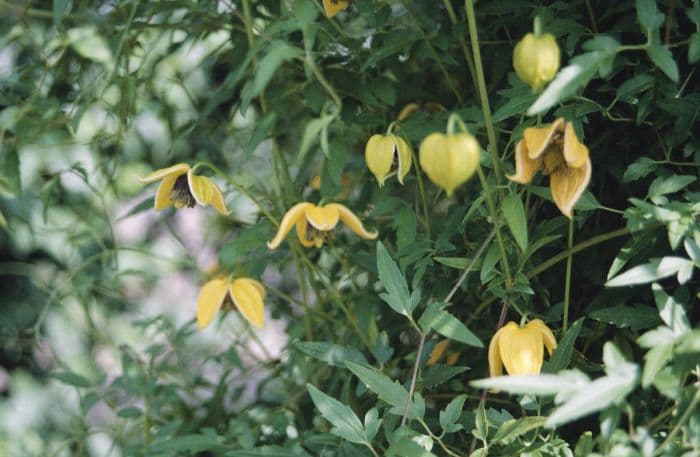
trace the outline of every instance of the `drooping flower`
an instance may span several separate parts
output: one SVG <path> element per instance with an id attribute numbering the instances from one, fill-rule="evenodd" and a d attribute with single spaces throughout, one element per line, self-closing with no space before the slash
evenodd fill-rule
<path id="1" fill-rule="evenodd" d="M 535 375 L 540 373 L 543 361 L 543 351 L 545 346 L 550 356 L 557 345 L 556 340 L 551 330 L 540 319 L 534 319 L 521 328 L 516 322 L 509 322 L 496 332 L 492 338 L 488 348 L 489 376 L 502 376 L 504 366 L 509 375 Z"/>
<path id="2" fill-rule="evenodd" d="M 214 182 L 208 177 L 195 175 L 193 169 L 187 164 L 181 163 L 167 168 L 156 170 L 144 178 L 140 178 L 140 182 L 149 183 L 162 180 L 157 190 L 155 198 L 154 209 L 161 210 L 173 205 L 177 208 L 192 207 L 197 203 L 203 206 L 211 205 L 220 213 L 224 215 L 229 214 L 224 202 L 221 192 Z"/>
<path id="3" fill-rule="evenodd" d="M 351 1 L 352 0 L 323 0 L 323 6 L 327 17 L 331 18 L 340 12 L 348 7 Z"/>
<path id="4" fill-rule="evenodd" d="M 539 128 L 535 127 L 525 129 L 523 139 L 516 144 L 515 151 L 515 174 L 507 177 L 512 181 L 524 184 L 529 183 L 538 169 L 550 177 L 550 185 L 553 199 L 556 205 L 565 216 L 571 218 L 573 208 L 589 183 L 591 175 L 591 165 L 588 148 L 579 141 L 571 123 L 559 118 L 552 124 Z"/>
<path id="5" fill-rule="evenodd" d="M 302 202 L 293 206 L 284 216 L 275 237 L 266 244 L 271 249 L 276 249 L 295 225 L 298 238 L 302 245 L 306 247 L 321 247 L 325 241 L 332 236 L 332 232 L 339 220 L 345 222 L 351 230 L 363 238 L 372 240 L 377 238 L 378 232 L 368 232 L 363 226 L 359 218 L 349 209 L 343 205 L 335 203 L 319 206 L 306 202 Z"/>
<path id="6" fill-rule="evenodd" d="M 513 54 L 513 66 L 518 76 L 527 84 L 531 86 L 534 90 L 538 91 L 554 78 L 560 66 L 560 50 L 557 44 L 556 40 L 552 34 L 547 33 L 536 36 L 532 33 L 528 33 L 516 44 Z"/>
<path id="7" fill-rule="evenodd" d="M 246 277 L 230 280 L 225 277 L 218 277 L 207 282 L 202 288 L 199 295 L 196 316 L 199 329 L 203 329 L 211 323 L 219 309 L 226 311 L 236 308 L 246 320 L 260 329 L 264 324 L 264 305 L 265 291 L 263 285 L 257 281 Z"/>
<path id="8" fill-rule="evenodd" d="M 480 147 L 475 138 L 467 133 L 448 134 L 432 133 L 423 140 L 420 146 L 419 161 L 423 170 L 432 182 L 446 191 L 447 195 L 451 196 L 455 188 L 467 181 L 476 171 L 479 165 Z"/>
<path id="9" fill-rule="evenodd" d="M 398 179 L 402 185 L 404 178 L 410 170 L 412 163 L 412 150 L 409 143 L 399 136 L 391 134 L 386 135 L 376 134 L 371 136 L 366 145 L 365 152 L 365 157 L 367 166 L 376 178 L 381 188 L 386 178 L 395 166 Z"/>

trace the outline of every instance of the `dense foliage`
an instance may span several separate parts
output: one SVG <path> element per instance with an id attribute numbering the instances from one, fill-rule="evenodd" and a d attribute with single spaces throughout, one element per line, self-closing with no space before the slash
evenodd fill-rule
<path id="1" fill-rule="evenodd" d="M 697 268 L 700 264 L 700 122 L 700 2 L 670 0 L 539 2 L 520 0 L 234 0 L 0 1 L 0 268 L 3 316 L 0 322 L 0 455 L 82 455 L 345 456 L 518 455 L 694 456 L 700 454 L 700 316 Z"/>

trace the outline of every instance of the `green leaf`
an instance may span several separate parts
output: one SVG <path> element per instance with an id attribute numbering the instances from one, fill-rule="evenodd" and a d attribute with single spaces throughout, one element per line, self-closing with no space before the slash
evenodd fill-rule
<path id="1" fill-rule="evenodd" d="M 85 388 L 89 387 L 93 384 L 87 378 L 70 371 L 54 373 L 51 376 L 61 382 L 68 385 Z"/>
<path id="2" fill-rule="evenodd" d="M 70 12 L 72 5 L 72 0 L 53 0 L 52 8 L 54 25 L 56 29 L 60 29 L 61 24 L 64 15 Z"/>
<path id="3" fill-rule="evenodd" d="M 599 66 L 607 60 L 614 56 L 619 48 L 619 45 L 613 49 L 606 51 L 595 51 L 582 54 L 572 59 L 568 65 L 562 69 L 527 111 L 527 115 L 532 116 L 543 112 L 572 95 L 580 88 L 586 85 L 598 70 Z"/>
<path id="4" fill-rule="evenodd" d="M 307 123 L 302 139 L 298 155 L 296 161 L 296 166 L 301 167 L 304 161 L 306 155 L 313 145 L 319 140 L 319 136 L 322 130 L 328 126 L 335 118 L 336 116 L 329 114 L 313 119 Z M 323 150 L 326 155 L 328 155 L 328 150 Z"/>
<path id="5" fill-rule="evenodd" d="M 658 164 L 651 159 L 647 157 L 641 157 L 634 162 L 628 166 L 624 173 L 623 178 L 623 182 L 628 183 L 644 177 L 653 172 L 658 168 Z"/>
<path id="6" fill-rule="evenodd" d="M 167 440 L 157 442 L 150 446 L 148 450 L 152 453 L 172 453 L 180 451 L 200 452 L 218 450 L 223 448 L 223 444 L 219 442 L 219 438 L 215 435 L 193 434 L 186 435 L 168 438 Z"/>
<path id="7" fill-rule="evenodd" d="M 676 274 L 680 270 L 685 267 L 687 268 L 690 263 L 691 268 L 693 264 L 691 260 L 680 257 L 675 257 L 670 256 L 659 259 L 654 259 L 649 263 L 637 266 L 607 281 L 605 287 L 617 287 L 648 283 Z"/>
<path id="8" fill-rule="evenodd" d="M 690 64 L 695 64 L 700 58 L 700 32 L 696 32 L 691 35 L 689 42 L 688 55 L 688 60 Z"/>
<path id="9" fill-rule="evenodd" d="M 555 395 L 564 392 L 573 392 L 577 391 L 579 386 L 587 380 L 587 377 L 581 373 L 576 371 L 572 371 L 561 375 L 546 374 L 534 375 L 502 376 L 482 379 L 469 382 L 473 387 L 485 389 L 495 389 L 505 391 L 514 394 L 549 395 Z"/>
<path id="10" fill-rule="evenodd" d="M 550 373 L 555 373 L 568 367 L 571 357 L 576 339 L 577 339 L 584 320 L 584 318 L 581 318 L 573 323 L 559 343 L 543 371 Z"/>
<path id="11" fill-rule="evenodd" d="M 523 251 L 527 248 L 528 242 L 528 234 L 526 217 L 523 205 L 520 198 L 517 193 L 512 192 L 502 201 L 503 213 L 508 226 L 516 242 Z"/>
<path id="12" fill-rule="evenodd" d="M 463 394 L 456 397 L 450 401 L 443 411 L 440 411 L 439 416 L 439 422 L 445 433 L 453 433 L 462 429 L 464 427 L 460 424 L 456 424 L 457 421 L 461 416 L 462 411 L 467 395 Z"/>
<path id="13" fill-rule="evenodd" d="M 680 336 L 688 332 L 691 328 L 688 318 L 682 304 L 678 302 L 672 297 L 667 294 L 659 284 L 655 283 L 652 286 L 652 291 L 660 316 L 663 321 L 672 331 L 675 337 Z"/>
<path id="14" fill-rule="evenodd" d="M 690 184 L 697 180 L 696 176 L 684 175 L 673 175 L 667 178 L 659 177 L 652 182 L 649 188 L 648 195 L 651 198 L 674 193 L 684 189 Z"/>
<path id="15" fill-rule="evenodd" d="M 476 429 L 472 431 L 473 435 L 482 441 L 486 441 L 488 434 L 488 417 L 487 417 L 484 405 L 484 400 L 482 399 L 479 404 L 479 405 L 475 414 L 475 423 Z"/>
<path id="16" fill-rule="evenodd" d="M 612 307 L 596 310 L 589 313 L 589 317 L 596 320 L 614 325 L 619 328 L 624 328 L 629 327 L 636 331 L 653 327 L 659 324 L 659 318 L 657 313 L 651 306 L 641 306 L 633 307 L 622 305 L 618 305 Z"/>
<path id="17" fill-rule="evenodd" d="M 663 24 L 664 16 L 658 9 L 655 0 L 636 0 L 637 17 L 645 35 L 650 36 Z"/>
<path id="18" fill-rule="evenodd" d="M 331 429 L 331 433 L 353 443 L 362 444 L 368 441 L 362 424 L 351 408 L 322 392 L 312 385 L 307 383 L 306 386 L 314 404 L 324 418 L 335 427 Z"/>
<path id="19" fill-rule="evenodd" d="M 376 370 L 349 361 L 345 362 L 346 367 L 358 377 L 361 381 L 383 401 L 396 408 L 396 410 L 393 409 L 389 412 L 395 413 L 399 409 L 398 415 L 401 415 L 406 405 L 408 397 L 408 391 L 401 385 Z M 408 417 L 412 419 L 416 419 L 421 418 L 412 401 Z"/>
<path id="20" fill-rule="evenodd" d="M 325 342 L 305 342 L 297 341 L 293 343 L 295 348 L 306 354 L 331 366 L 338 367 L 344 367 L 344 361 L 350 361 L 361 364 L 368 364 L 365 356 L 359 351 L 353 347 L 348 348 L 334 344 Z"/>
<path id="21" fill-rule="evenodd" d="M 433 257 L 433 260 L 439 263 L 452 268 L 463 270 L 467 267 L 471 261 L 471 259 L 460 257 Z"/>
<path id="22" fill-rule="evenodd" d="M 241 93 L 241 99 L 240 110 L 243 115 L 246 112 L 251 100 L 258 96 L 266 87 L 279 67 L 285 62 L 290 60 L 301 54 L 301 50 L 283 41 L 278 40 L 271 43 L 265 56 L 259 60 L 254 79 L 248 84 L 244 88 Z"/>
<path id="23" fill-rule="evenodd" d="M 647 54 L 655 65 L 674 82 L 678 82 L 679 78 L 679 71 L 676 63 L 670 50 L 663 46 L 657 44 L 653 44 L 646 48 Z"/>
<path id="24" fill-rule="evenodd" d="M 382 422 L 382 419 L 379 418 L 379 412 L 378 408 L 374 407 L 367 411 L 364 418 L 364 425 L 366 433 L 367 439 L 370 442 L 372 442 L 377 433 Z"/>
<path id="25" fill-rule="evenodd" d="M 512 419 L 503 423 L 498 429 L 492 440 L 494 442 L 506 442 L 516 437 L 524 434 L 530 431 L 543 426 L 547 418 L 540 416 L 533 416 L 517 419 Z"/>
<path id="26" fill-rule="evenodd" d="M 104 38 L 99 34 L 94 26 L 86 26 L 68 30 L 68 40 L 70 44 L 77 53 L 83 57 L 88 59 L 108 66 L 114 64 L 114 58 L 111 50 Z"/>
<path id="27" fill-rule="evenodd" d="M 12 196 L 15 197 L 21 194 L 21 185 L 20 162 L 17 148 L 10 145 L 0 145 L 0 150 L 3 154 L 2 165 L 0 177 L 0 191 Z"/>
<path id="28" fill-rule="evenodd" d="M 382 243 L 378 240 L 377 245 L 377 268 L 380 281 L 387 292 L 379 295 L 395 312 L 408 316 L 410 315 L 409 302 L 410 295 L 407 283 L 405 278 L 392 258 Z"/>
<path id="29" fill-rule="evenodd" d="M 227 457 L 310 457 L 310 455 L 302 449 L 298 447 L 290 449 L 277 446 L 264 446 L 251 449 L 229 451 L 224 455 Z"/>
<path id="30" fill-rule="evenodd" d="M 651 385 L 659 371 L 664 368 L 673 355 L 673 342 L 652 347 L 644 356 L 645 361 L 642 374 L 642 386 L 645 388 Z"/>
<path id="31" fill-rule="evenodd" d="M 466 371 L 470 368 L 463 366 L 452 366 L 440 364 L 437 364 L 428 368 L 424 371 L 422 380 L 424 388 L 428 389 L 432 388 L 443 383 L 457 375 Z"/>
<path id="32" fill-rule="evenodd" d="M 433 330 L 442 335 L 453 340 L 472 346 L 482 348 L 483 344 L 476 335 L 467 328 L 461 321 L 445 310 L 438 310 L 435 314 L 429 325 Z"/>

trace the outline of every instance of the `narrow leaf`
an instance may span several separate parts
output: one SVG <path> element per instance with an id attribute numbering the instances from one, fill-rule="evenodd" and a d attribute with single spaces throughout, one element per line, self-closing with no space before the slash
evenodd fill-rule
<path id="1" fill-rule="evenodd" d="M 520 198 L 517 193 L 513 192 L 508 195 L 503 201 L 503 213 L 509 228 L 521 250 L 526 250 L 528 243 L 528 236 L 526 216 L 523 205 Z"/>
<path id="2" fill-rule="evenodd" d="M 324 393 L 312 385 L 307 383 L 306 386 L 314 404 L 324 418 L 328 420 L 334 427 L 330 432 L 350 442 L 361 444 L 367 442 L 365 431 L 359 419 L 352 410 L 352 409 L 330 396 Z"/>

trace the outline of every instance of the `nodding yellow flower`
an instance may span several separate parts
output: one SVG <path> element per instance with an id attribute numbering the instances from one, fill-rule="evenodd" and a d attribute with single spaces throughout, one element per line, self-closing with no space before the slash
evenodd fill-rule
<path id="1" fill-rule="evenodd" d="M 345 222 L 351 230 L 363 238 L 371 240 L 376 239 L 378 235 L 376 231 L 368 232 L 363 226 L 361 221 L 353 212 L 343 205 L 335 203 L 319 206 L 307 202 L 303 202 L 295 205 L 285 214 L 280 224 L 278 231 L 273 239 L 267 243 L 269 249 L 276 249 L 295 225 L 298 238 L 304 247 L 321 247 L 325 241 L 331 238 L 332 232 L 339 220 Z"/>
<path id="2" fill-rule="evenodd" d="M 554 78 L 560 66 L 560 50 L 553 35 L 548 33 L 536 36 L 532 33 L 528 33 L 516 44 L 513 54 L 513 65 L 518 76 L 527 84 L 531 86 L 534 90 L 538 91 Z"/>
<path id="3" fill-rule="evenodd" d="M 162 180 L 157 190 L 155 198 L 154 209 L 161 210 L 173 205 L 177 208 L 188 207 L 194 207 L 196 203 L 205 206 L 212 205 L 220 214 L 229 215 L 220 190 L 210 178 L 196 175 L 188 164 L 181 163 L 170 167 L 157 170 L 145 177 L 138 179 L 142 182 L 149 183 Z"/>
<path id="4" fill-rule="evenodd" d="M 543 345 L 547 350 L 550 356 L 557 345 L 556 340 L 551 330 L 539 318 L 531 321 L 522 328 L 514 322 L 509 322 L 495 333 L 491 340 L 488 351 L 489 371 L 489 377 L 502 376 L 504 366 L 509 375 L 532 375 L 539 374 L 543 363 Z"/>
<path id="5" fill-rule="evenodd" d="M 523 139 L 516 144 L 515 151 L 515 174 L 507 177 L 512 181 L 524 184 L 529 183 L 538 169 L 550 177 L 550 187 L 555 204 L 566 217 L 571 218 L 573 208 L 589 183 L 591 175 L 591 165 L 588 148 L 579 141 L 571 123 L 559 118 L 552 124 L 539 128 L 534 127 L 525 129 Z"/>
<path id="6" fill-rule="evenodd" d="M 398 180 L 402 185 L 404 178 L 410 170 L 412 163 L 412 149 L 409 143 L 399 136 L 391 134 L 386 135 L 376 134 L 371 136 L 366 145 L 365 152 L 366 163 L 369 169 L 376 178 L 381 188 L 385 180 L 394 167 L 396 168 Z"/>
<path id="7" fill-rule="evenodd" d="M 253 325 L 259 328 L 264 326 L 264 305 L 265 291 L 263 285 L 258 281 L 248 278 L 238 278 L 231 281 L 225 277 L 218 277 L 207 282 L 202 288 L 199 295 L 196 315 L 199 330 L 209 325 L 219 310 L 228 311 L 234 309 L 238 309 L 244 318 Z"/>
<path id="8" fill-rule="evenodd" d="M 348 7 L 351 1 L 352 0 L 323 0 L 323 6 L 327 17 L 331 18 L 340 12 Z"/>
<path id="9" fill-rule="evenodd" d="M 480 147 L 475 138 L 467 133 L 450 134 L 432 133 L 423 140 L 420 146 L 419 161 L 423 170 L 432 182 L 446 191 L 447 195 L 451 196 L 455 188 L 467 181 L 476 171 L 479 165 Z"/>

